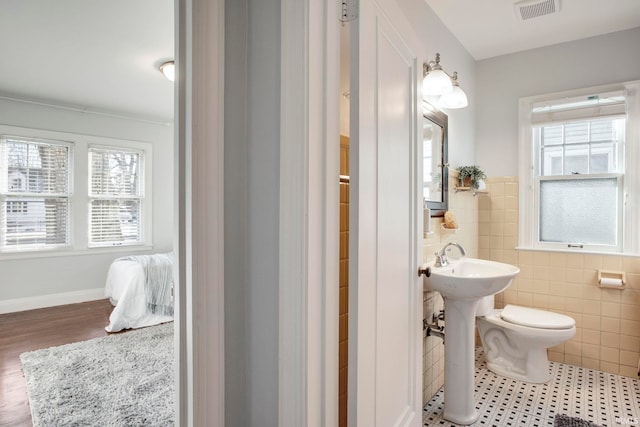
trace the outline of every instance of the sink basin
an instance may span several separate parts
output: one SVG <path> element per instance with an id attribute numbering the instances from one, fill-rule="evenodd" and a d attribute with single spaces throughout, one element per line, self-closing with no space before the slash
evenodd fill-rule
<path id="1" fill-rule="evenodd" d="M 474 380 L 475 314 L 479 301 L 484 297 L 498 293 L 508 287 L 519 272 L 517 267 L 503 263 L 465 257 L 451 262 L 446 267 L 435 267 L 432 261 L 426 270 L 421 269 L 420 273 L 423 274 L 423 288 L 427 291 L 437 291 L 444 297 L 445 315 L 445 338 L 444 407 L 443 418 L 458 425 L 471 425 L 477 420 L 479 415 L 474 403 Z"/>
<path id="2" fill-rule="evenodd" d="M 513 265 L 492 261 L 470 258 L 461 258 L 460 260 L 452 261 L 446 267 L 433 267 L 433 261 L 430 265 L 430 276 L 423 279 L 424 290 L 440 292 L 445 298 L 475 300 L 498 293 L 507 288 L 515 276 L 519 273 L 519 269 Z"/>

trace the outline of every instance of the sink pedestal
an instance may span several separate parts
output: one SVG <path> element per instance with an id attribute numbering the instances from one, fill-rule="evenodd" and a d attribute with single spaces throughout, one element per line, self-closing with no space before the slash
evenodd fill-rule
<path id="1" fill-rule="evenodd" d="M 508 287 L 519 272 L 517 267 L 499 262 L 468 258 L 463 258 L 458 261 L 436 266 L 435 262 L 420 269 L 419 273 L 424 275 L 424 291 L 438 291 L 444 298 L 445 312 L 445 361 L 444 384 L 444 418 L 456 424 L 469 425 L 474 423 L 479 415 L 475 408 L 474 400 L 475 318 L 477 306 L 482 298 L 502 291 Z"/>
<path id="2" fill-rule="evenodd" d="M 444 348 L 445 362 L 444 395 L 444 419 L 457 424 L 466 425 L 472 424 L 478 419 L 479 414 L 475 408 L 474 396 L 475 350 L 475 318 L 476 310 L 479 300 L 455 299 L 444 297 L 445 317 L 445 344 Z"/>

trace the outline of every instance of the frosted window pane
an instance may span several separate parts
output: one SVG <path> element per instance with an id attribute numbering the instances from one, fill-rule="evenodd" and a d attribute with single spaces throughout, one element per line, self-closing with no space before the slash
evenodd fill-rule
<path id="1" fill-rule="evenodd" d="M 565 180 L 540 181 L 540 233 L 539 237 L 541 242 L 558 242 L 582 244 L 616 245 L 618 193 L 616 178 L 601 178 L 603 179 Z"/>

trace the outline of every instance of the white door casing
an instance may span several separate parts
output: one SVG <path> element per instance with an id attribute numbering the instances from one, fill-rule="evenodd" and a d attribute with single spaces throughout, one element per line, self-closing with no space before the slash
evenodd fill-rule
<path id="1" fill-rule="evenodd" d="M 224 135 L 224 0 L 175 0 L 177 78 L 175 84 L 175 173 L 174 246 L 179 266 L 174 273 L 176 288 L 175 338 L 176 376 L 176 425 L 222 427 L 225 422 L 224 397 L 224 202 L 224 167 L 223 163 Z"/>
<path id="2" fill-rule="evenodd" d="M 350 426 L 421 426 L 422 338 L 422 282 L 416 273 L 423 256 L 418 237 L 422 235 L 418 213 L 421 206 L 419 188 L 421 148 L 418 142 L 420 115 L 418 95 L 418 77 L 421 70 L 417 54 L 419 43 L 395 2 L 360 1 L 359 19 L 351 27 L 351 167 L 350 234 L 349 410 Z"/>

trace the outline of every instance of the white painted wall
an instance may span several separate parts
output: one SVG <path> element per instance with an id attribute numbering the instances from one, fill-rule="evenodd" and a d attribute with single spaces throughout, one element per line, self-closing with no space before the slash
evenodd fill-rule
<path id="1" fill-rule="evenodd" d="M 0 99 L 0 124 L 23 127 L 148 142 L 153 143 L 153 251 L 158 252 L 170 251 L 173 247 L 173 129 L 171 125 L 157 124 L 80 112 Z M 119 252 L 67 256 L 41 257 L 26 259 L 0 259 L 0 304 L 12 300 L 72 292 L 80 292 L 104 287 L 108 266 L 113 259 L 131 252 L 124 249 Z"/>
<path id="2" fill-rule="evenodd" d="M 477 138 L 476 153 L 477 162 L 489 176 L 518 176 L 518 100 L 522 97 L 640 79 L 640 56 L 637 52 L 640 45 L 640 28 L 629 30 L 488 59 L 478 62 L 476 84 L 477 90 L 476 107 L 477 113 L 476 134 Z"/>

